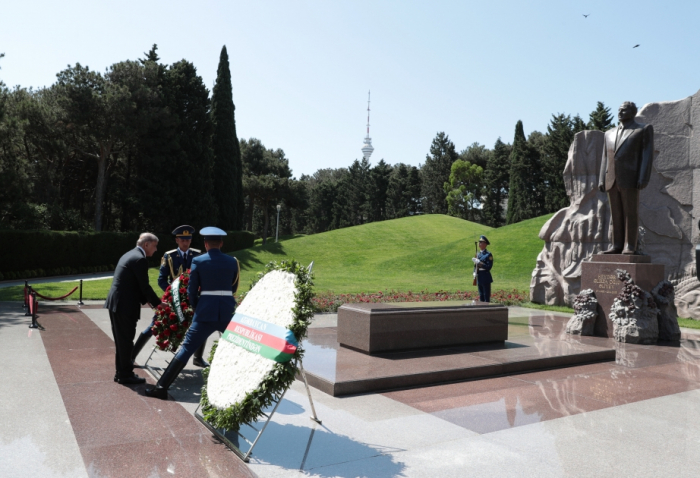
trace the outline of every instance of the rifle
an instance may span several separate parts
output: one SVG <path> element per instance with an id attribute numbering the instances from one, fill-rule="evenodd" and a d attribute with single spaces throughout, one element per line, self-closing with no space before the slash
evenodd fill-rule
<path id="1" fill-rule="evenodd" d="M 478 268 L 477 264 L 474 264 L 473 284 L 471 285 L 476 286 L 477 284 L 477 280 L 476 276 L 477 274 Z M 474 258 L 477 258 L 478 254 L 478 242 L 475 242 L 475 254 Z"/>

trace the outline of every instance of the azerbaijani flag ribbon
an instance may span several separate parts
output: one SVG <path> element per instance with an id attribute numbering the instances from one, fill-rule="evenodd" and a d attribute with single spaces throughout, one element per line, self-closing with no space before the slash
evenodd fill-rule
<path id="1" fill-rule="evenodd" d="M 289 362 L 299 345 L 292 331 L 266 321 L 242 314 L 236 312 L 223 335 L 223 339 L 241 347 L 251 352 L 280 363 Z"/>

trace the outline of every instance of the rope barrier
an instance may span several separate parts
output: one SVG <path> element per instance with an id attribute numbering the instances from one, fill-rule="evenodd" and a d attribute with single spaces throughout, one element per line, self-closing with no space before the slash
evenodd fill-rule
<path id="1" fill-rule="evenodd" d="M 34 290 L 33 292 L 39 297 L 43 299 L 52 301 L 65 299 L 67 297 L 74 293 L 78 288 L 78 286 L 74 288 L 68 293 L 60 297 L 56 297 L 54 298 L 45 296 Z"/>

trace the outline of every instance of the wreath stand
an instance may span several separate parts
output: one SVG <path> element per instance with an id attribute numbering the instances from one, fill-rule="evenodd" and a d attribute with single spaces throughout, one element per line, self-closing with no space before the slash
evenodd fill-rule
<path id="1" fill-rule="evenodd" d="M 209 424 L 202 415 L 198 412 L 202 404 L 199 404 L 193 415 L 218 439 L 246 463 L 248 463 L 253 450 L 272 418 L 287 391 L 286 389 L 277 400 L 273 401 L 274 405 L 272 411 L 268 413 L 262 412 L 266 419 L 260 430 L 250 423 L 243 424 L 258 432 L 252 443 L 238 430 L 218 429 Z M 311 409 L 313 415 L 308 418 L 319 424 L 323 423 L 318 419 L 310 392 L 310 390 L 304 369 L 301 360 L 297 360 L 297 365 L 305 386 Z M 247 452 L 243 452 L 240 447 L 238 437 L 243 439 L 250 447 Z M 227 432 L 236 432 L 232 440 L 227 436 Z M 310 440 L 313 436 L 313 430 L 310 438 Z"/>

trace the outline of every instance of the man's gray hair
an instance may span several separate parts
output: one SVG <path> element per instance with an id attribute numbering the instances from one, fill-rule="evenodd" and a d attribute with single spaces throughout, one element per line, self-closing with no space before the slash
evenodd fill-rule
<path id="1" fill-rule="evenodd" d="M 136 245 L 138 246 L 142 246 L 147 243 L 152 242 L 159 242 L 159 241 L 158 237 L 151 233 L 145 232 L 146 233 L 142 233 L 137 241 Z"/>

